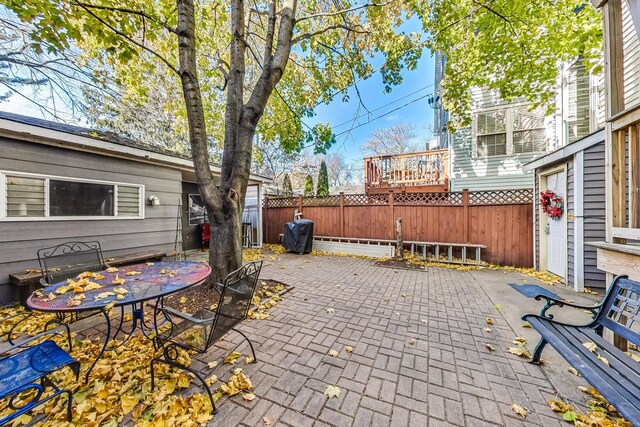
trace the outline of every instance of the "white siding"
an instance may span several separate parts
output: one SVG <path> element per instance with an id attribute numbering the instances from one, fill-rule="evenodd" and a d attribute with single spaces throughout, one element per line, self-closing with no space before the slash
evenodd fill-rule
<path id="1" fill-rule="evenodd" d="M 623 53 L 624 63 L 623 67 L 624 71 L 623 75 L 624 87 L 624 107 L 627 109 L 634 106 L 640 102 L 640 42 L 634 26 L 630 11 L 626 1 L 622 2 L 623 26 Z"/>

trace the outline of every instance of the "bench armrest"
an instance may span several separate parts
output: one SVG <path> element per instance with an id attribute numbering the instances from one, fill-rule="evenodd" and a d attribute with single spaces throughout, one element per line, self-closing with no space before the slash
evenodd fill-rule
<path id="1" fill-rule="evenodd" d="M 543 294 L 539 294 L 534 297 L 538 301 L 545 299 L 546 303 L 540 313 L 540 316 L 549 319 L 554 319 L 554 315 L 545 313 L 551 308 L 555 306 L 561 307 L 566 306 L 578 309 L 587 310 L 591 312 L 594 319 L 602 306 L 602 302 L 594 306 L 586 306 L 573 303 L 563 300 L 557 299 Z"/>

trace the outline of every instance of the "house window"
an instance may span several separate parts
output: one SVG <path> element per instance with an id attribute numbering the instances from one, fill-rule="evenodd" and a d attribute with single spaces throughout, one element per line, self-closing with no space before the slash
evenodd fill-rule
<path id="1" fill-rule="evenodd" d="M 546 151 L 546 141 L 543 110 L 535 109 L 529 112 L 526 106 L 520 106 L 507 109 L 477 113 L 475 117 L 475 152 L 477 157 L 532 153 Z"/>
<path id="2" fill-rule="evenodd" d="M 144 187 L 140 185 L 118 183 L 90 180 L 86 180 L 49 176 L 42 176 L 10 172 L 0 172 L 0 211 L 0 219 L 4 218 L 8 220 L 23 219 L 53 218 L 60 219 L 70 218 L 95 219 L 124 218 L 143 218 L 143 203 Z"/>

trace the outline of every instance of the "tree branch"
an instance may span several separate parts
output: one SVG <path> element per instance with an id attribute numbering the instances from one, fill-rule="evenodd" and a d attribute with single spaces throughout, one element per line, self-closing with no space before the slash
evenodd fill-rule
<path id="1" fill-rule="evenodd" d="M 150 20 L 151 21 L 162 26 L 164 28 L 173 34 L 177 34 L 177 29 L 169 25 L 165 22 L 159 20 L 142 11 L 119 7 L 100 5 L 89 4 L 81 2 L 76 1 L 75 3 L 80 6 L 86 9 L 93 9 L 104 10 L 136 15 Z"/>
<path id="2" fill-rule="evenodd" d="M 179 75 L 178 69 L 173 65 L 165 58 L 161 55 L 143 44 L 135 40 L 112 26 L 94 13 L 88 8 L 79 3 L 77 4 L 82 8 L 89 14 L 97 20 L 103 25 L 119 36 L 123 38 L 132 44 L 150 53 L 159 59 L 173 71 Z"/>
<path id="3" fill-rule="evenodd" d="M 300 18 L 295 21 L 295 23 L 301 22 L 305 20 L 312 19 L 320 17 L 327 17 L 340 15 L 371 7 L 385 6 L 394 2 L 396 0 L 390 0 L 383 3 L 369 3 L 362 5 L 358 6 L 333 12 L 319 13 L 314 14 L 305 16 Z"/>
<path id="4" fill-rule="evenodd" d="M 304 40 L 307 40 L 331 30 L 339 29 L 343 29 L 349 32 L 353 32 L 359 34 L 371 34 L 370 31 L 359 30 L 353 27 L 348 26 L 343 24 L 339 24 L 335 25 L 332 25 L 322 29 L 309 33 L 305 33 L 300 35 L 296 37 L 292 40 L 292 46 Z"/>

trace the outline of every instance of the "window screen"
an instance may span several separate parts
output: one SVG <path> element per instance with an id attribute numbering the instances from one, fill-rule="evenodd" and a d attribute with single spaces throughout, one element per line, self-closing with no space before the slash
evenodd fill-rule
<path id="1" fill-rule="evenodd" d="M 114 216 L 114 185 L 57 180 L 50 179 L 49 183 L 49 192 L 50 216 Z"/>

